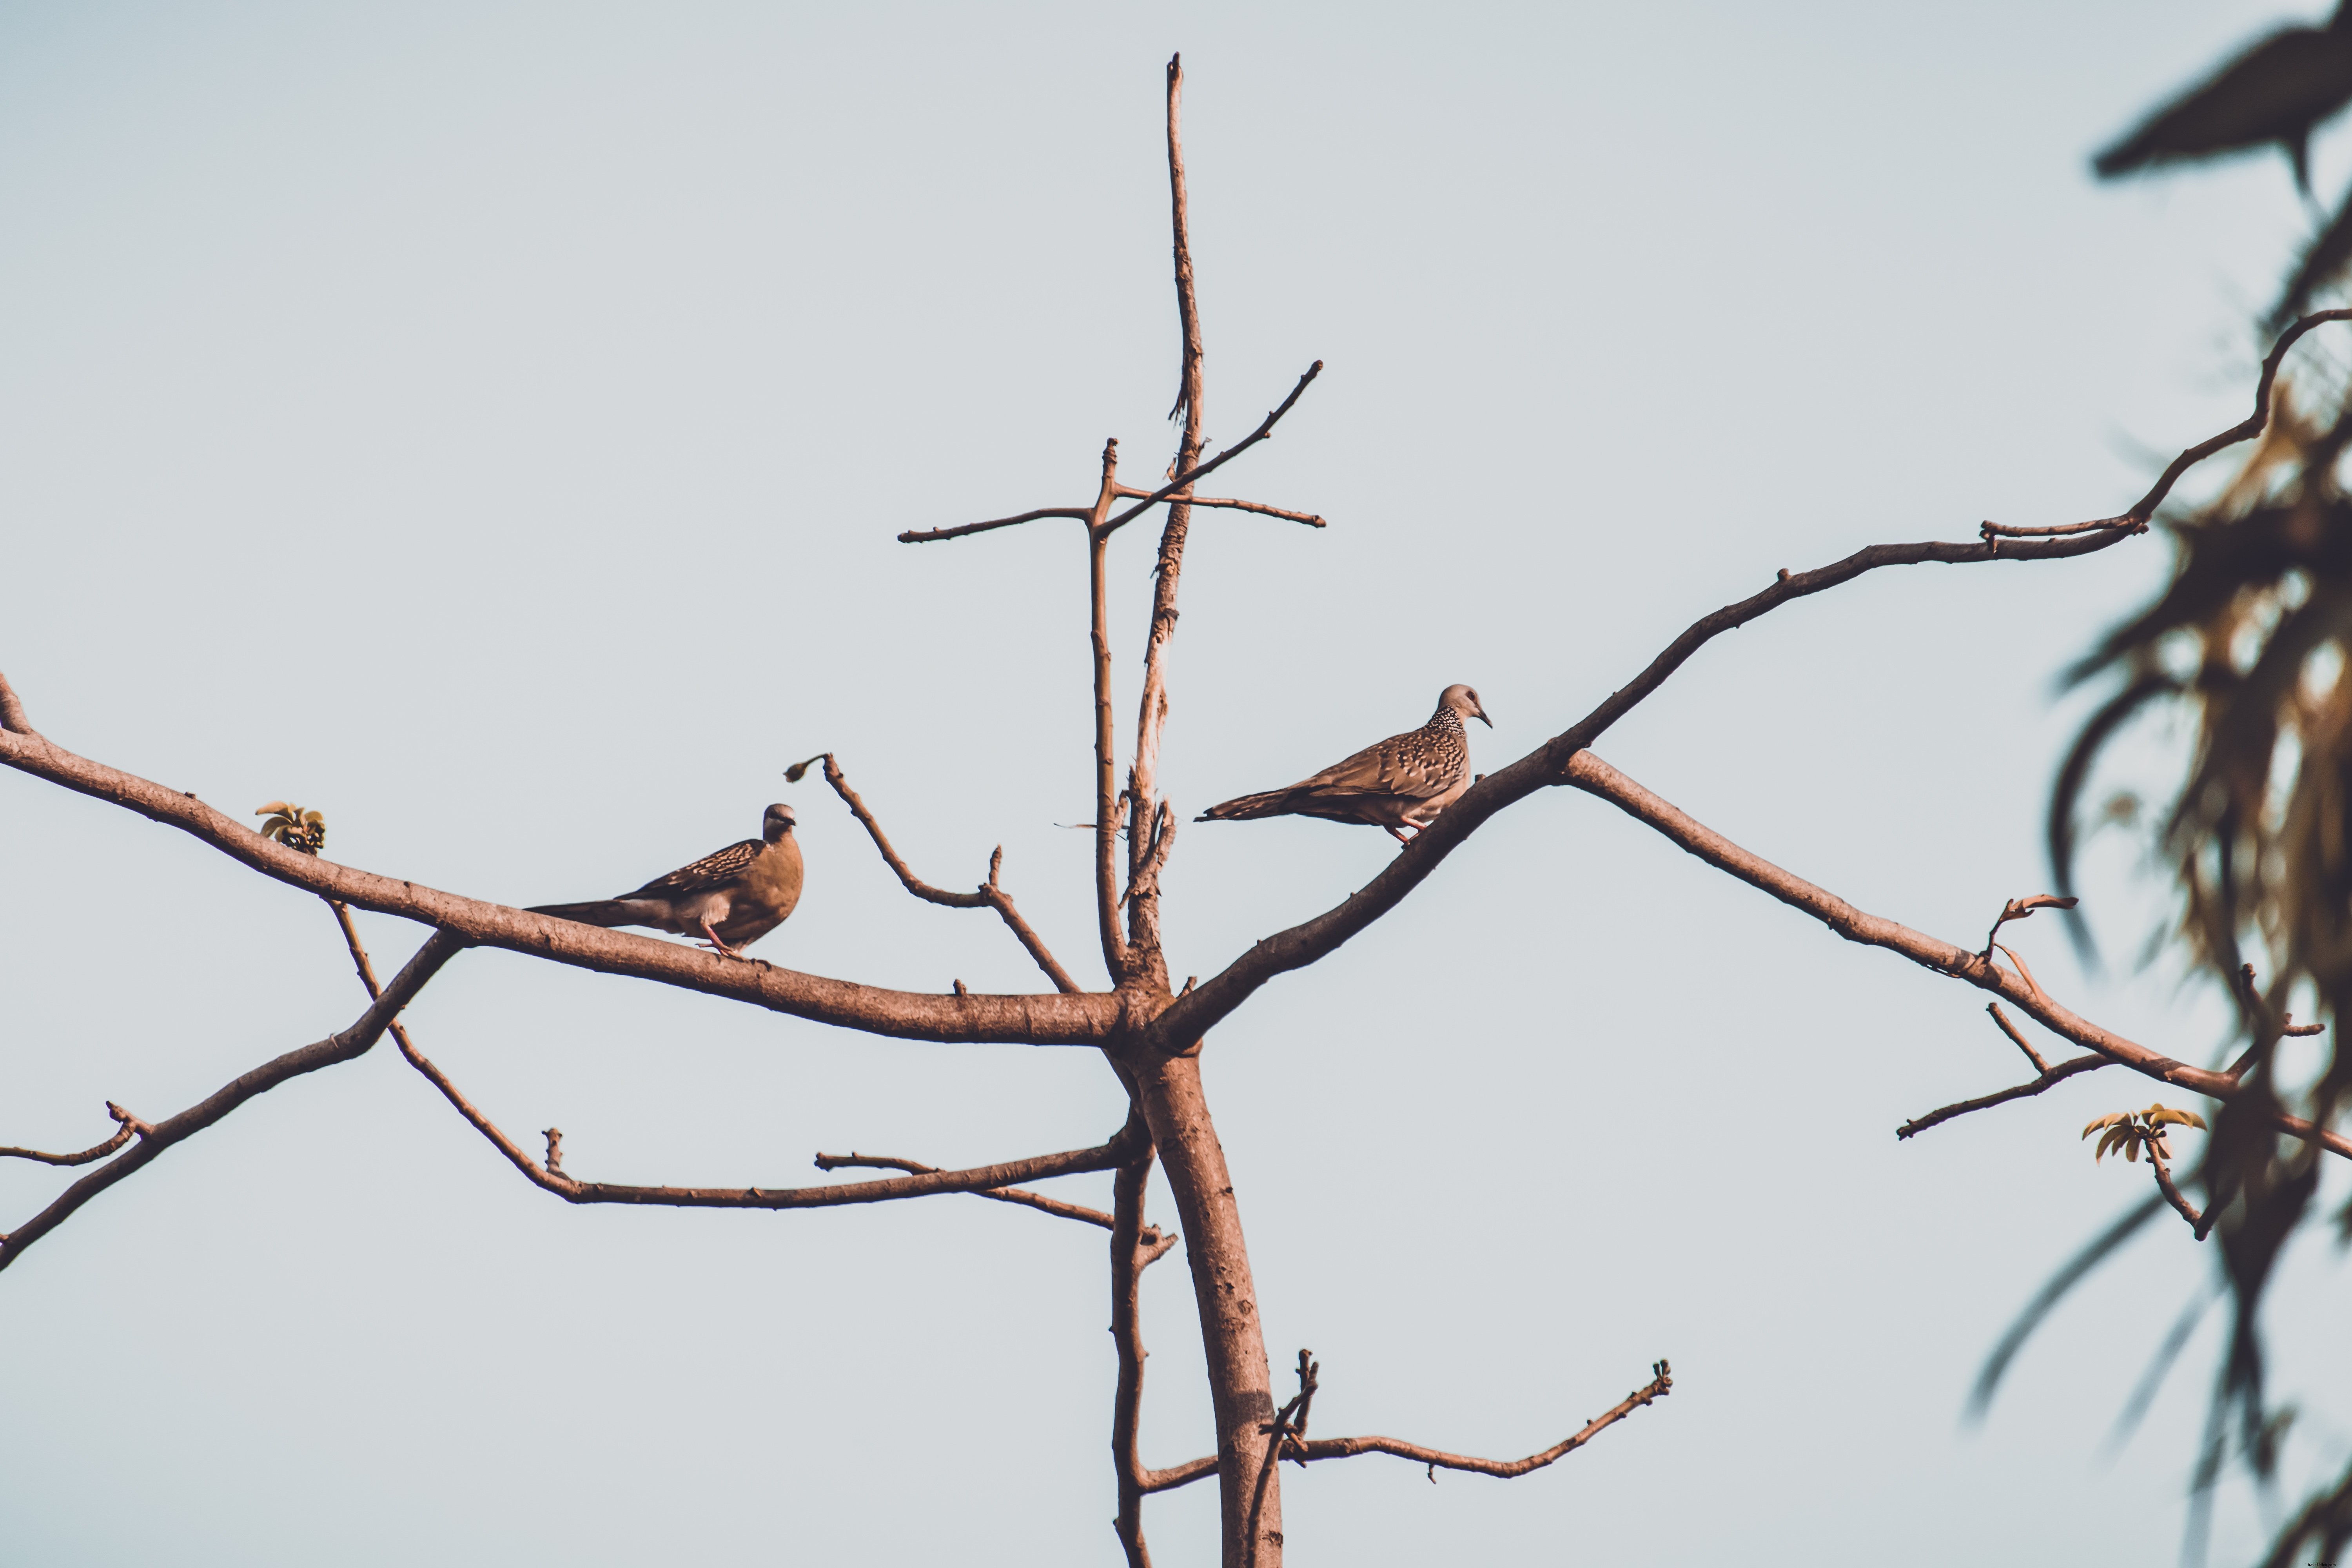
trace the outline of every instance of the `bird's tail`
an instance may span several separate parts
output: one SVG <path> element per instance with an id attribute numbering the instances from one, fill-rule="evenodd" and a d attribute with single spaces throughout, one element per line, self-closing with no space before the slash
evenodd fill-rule
<path id="1" fill-rule="evenodd" d="M 606 900 L 574 903 L 529 907 L 526 911 L 605 928 L 636 923 L 641 917 L 641 910 L 626 900 Z"/>
<path id="2" fill-rule="evenodd" d="M 1238 797 L 1213 806 L 1194 820 L 1199 821 L 1252 819 L 1285 814 L 1293 790 L 1286 788 Z"/>

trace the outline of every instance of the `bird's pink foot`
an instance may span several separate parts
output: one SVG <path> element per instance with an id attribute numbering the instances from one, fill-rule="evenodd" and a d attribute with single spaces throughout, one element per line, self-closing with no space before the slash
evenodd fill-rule
<path id="1" fill-rule="evenodd" d="M 702 923 L 702 930 L 709 940 L 707 945 L 719 953 L 737 959 L 745 959 L 746 955 L 719 938 L 719 936 L 707 921 Z"/>

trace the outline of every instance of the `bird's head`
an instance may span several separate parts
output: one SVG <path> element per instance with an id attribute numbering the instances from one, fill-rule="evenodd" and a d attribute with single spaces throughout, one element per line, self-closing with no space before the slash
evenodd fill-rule
<path id="1" fill-rule="evenodd" d="M 762 837 L 766 843 L 772 844 L 779 842 L 792 832 L 796 825 L 796 818 L 792 807 L 782 803 L 774 803 L 767 807 L 763 817 Z"/>
<path id="2" fill-rule="evenodd" d="M 1447 687 L 1441 696 L 1439 706 L 1441 710 L 1450 710 L 1464 719 L 1475 718 L 1492 727 L 1492 721 L 1486 712 L 1475 689 L 1467 685 L 1456 684 Z"/>

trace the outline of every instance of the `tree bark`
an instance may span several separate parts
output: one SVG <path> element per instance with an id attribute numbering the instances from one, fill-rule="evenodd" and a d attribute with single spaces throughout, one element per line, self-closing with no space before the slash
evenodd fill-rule
<path id="1" fill-rule="evenodd" d="M 1270 1372 L 1233 1183 L 1202 1094 L 1197 1053 L 1169 1057 L 1144 1050 L 1129 1059 L 1138 1097 L 1174 1195 L 1196 1296 L 1216 1426 L 1223 1568 L 1277 1568 L 1283 1557 L 1280 1477 L 1267 1477 L 1260 1501 L 1261 1472 L 1269 1459 L 1268 1430 L 1275 1413 Z"/>

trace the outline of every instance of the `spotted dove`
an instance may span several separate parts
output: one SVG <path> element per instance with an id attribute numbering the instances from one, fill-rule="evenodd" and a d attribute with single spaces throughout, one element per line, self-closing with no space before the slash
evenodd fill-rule
<path id="1" fill-rule="evenodd" d="M 1386 739 L 1287 788 L 1239 797 L 1211 807 L 1197 821 L 1249 819 L 1296 814 L 1382 827 L 1402 841 L 1410 841 L 1403 827 L 1418 832 L 1464 793 L 1471 784 L 1465 717 L 1475 717 L 1493 727 L 1475 689 L 1460 683 L 1445 689 L 1431 719 L 1422 728 Z"/>
<path id="2" fill-rule="evenodd" d="M 796 819 L 790 806 L 778 803 L 765 808 L 761 838 L 742 840 L 611 900 L 534 907 L 530 911 L 602 927 L 641 925 L 685 935 L 701 934 L 719 952 L 740 958 L 740 949 L 770 932 L 792 914 L 802 892 L 803 859 L 793 832 Z"/>

